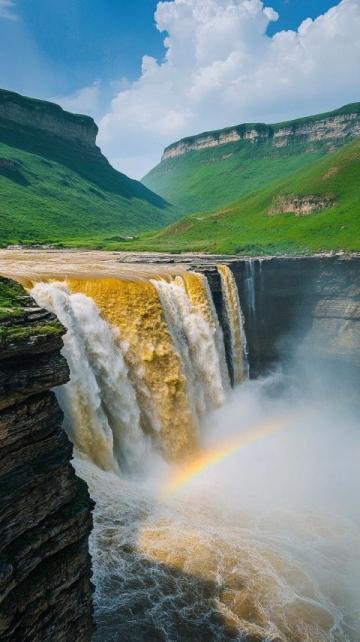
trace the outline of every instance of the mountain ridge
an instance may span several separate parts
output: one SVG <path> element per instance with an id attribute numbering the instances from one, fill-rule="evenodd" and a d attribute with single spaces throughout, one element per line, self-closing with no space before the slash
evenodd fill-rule
<path id="1" fill-rule="evenodd" d="M 301 135 L 306 135 L 306 132 L 300 129 L 310 123 L 314 123 L 344 116 L 343 122 L 350 120 L 358 114 L 360 117 L 360 102 L 355 103 L 350 103 L 334 110 L 318 114 L 311 115 L 277 123 L 269 124 L 261 122 L 257 123 L 248 122 L 233 126 L 223 128 L 216 130 L 205 131 L 193 136 L 185 137 L 173 143 L 166 147 L 162 156 L 162 160 L 177 156 L 171 152 L 178 147 L 182 148 L 179 155 L 198 148 L 191 146 L 198 141 L 204 139 L 204 143 L 211 138 L 218 141 L 218 144 L 224 144 L 245 138 L 254 141 L 257 133 L 259 139 L 270 138 L 281 138 L 281 132 L 284 131 L 284 135 L 296 134 Z M 222 142 L 222 135 L 226 135 L 233 136 L 232 140 Z M 360 121 L 356 125 L 356 135 L 360 135 Z M 201 148 L 206 148 L 206 144 Z"/>
<path id="2" fill-rule="evenodd" d="M 215 209 L 264 187 L 273 181 L 286 176 L 333 151 L 360 135 L 360 103 L 352 103 L 333 111 L 270 125 L 250 123 L 205 133 L 183 139 L 166 148 L 164 159 L 144 177 L 143 183 L 179 208 L 184 215 L 199 211 Z"/>

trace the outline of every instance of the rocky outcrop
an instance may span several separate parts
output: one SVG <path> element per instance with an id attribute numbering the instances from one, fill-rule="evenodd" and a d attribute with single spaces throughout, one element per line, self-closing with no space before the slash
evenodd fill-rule
<path id="1" fill-rule="evenodd" d="M 243 124 L 238 126 L 200 134 L 196 136 L 185 138 L 168 146 L 164 151 L 162 161 L 181 156 L 189 152 L 202 150 L 240 141 L 247 141 L 253 144 L 264 142 L 270 142 L 274 148 L 285 147 L 299 141 L 310 144 L 319 141 L 328 141 L 330 146 L 338 141 L 344 142 L 360 135 L 360 104 L 356 103 L 328 113 L 316 116 L 273 125 L 257 124 Z"/>
<path id="2" fill-rule="evenodd" d="M 330 195 L 326 196 L 314 195 L 306 195 L 302 196 L 296 195 L 284 195 L 280 194 L 274 199 L 269 211 L 269 215 L 274 215 L 286 213 L 291 213 L 297 216 L 301 216 L 324 210 L 334 206 L 336 201 L 334 197 Z"/>
<path id="3" fill-rule="evenodd" d="M 0 119 L 10 122 L 17 125 L 33 128 L 52 134 L 58 137 L 86 147 L 94 147 L 98 129 L 93 119 L 87 116 L 74 114 L 64 111 L 60 106 L 53 103 L 25 97 L 16 93 L 4 90 L 0 90 Z"/>
<path id="4" fill-rule="evenodd" d="M 18 298 L 0 309 L 0 578 L 0 639 L 5 642 L 89 642 L 93 632 L 92 605 L 91 562 L 88 550 L 88 538 L 92 525 L 91 513 L 92 505 L 85 483 L 77 478 L 71 463 L 72 447 L 62 426 L 63 416 L 52 388 L 68 382 L 69 374 L 67 363 L 60 353 L 64 330 L 53 315 L 36 307 L 34 302 L 23 294 L 19 299 L 19 288 L 12 289 L 6 279 L 0 281 L 0 300 L 10 293 Z"/>
<path id="5" fill-rule="evenodd" d="M 18 164 L 14 161 L 13 160 L 2 157 L 0 157 L 0 173 L 3 171 L 16 171 L 18 168 Z"/>

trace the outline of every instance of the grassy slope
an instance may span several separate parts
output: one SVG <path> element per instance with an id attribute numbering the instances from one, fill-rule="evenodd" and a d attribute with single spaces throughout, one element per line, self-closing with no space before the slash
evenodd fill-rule
<path id="1" fill-rule="evenodd" d="M 189 152 L 180 157 L 164 161 L 152 170 L 143 180 L 144 184 L 174 204 L 186 213 L 216 208 L 255 191 L 312 163 L 329 152 L 329 141 L 304 142 L 301 139 L 283 148 L 275 148 L 270 141 L 256 144 L 244 140 L 198 151 Z M 330 113 L 269 126 L 259 125 L 244 125 L 234 129 L 241 129 L 255 127 L 273 132 L 283 127 L 295 130 L 303 125 L 334 114 L 342 114 L 351 111 L 360 113 L 360 104 L 350 105 Z M 213 133 L 215 136 L 226 130 Z M 334 148 L 334 140 L 330 144 Z M 344 141 L 339 141 L 339 147 Z"/>
<path id="2" fill-rule="evenodd" d="M 171 223 L 176 219 L 175 211 L 162 199 L 139 183 L 114 170 L 97 149 L 88 151 L 45 133 L 19 126 L 13 127 L 0 119 L 0 157 L 17 163 L 15 169 L 0 168 L 0 246 L 16 243 L 50 243 L 79 246 L 115 247 L 119 236 L 133 235 Z"/>
<path id="3" fill-rule="evenodd" d="M 175 251 L 205 251 L 218 253 L 261 254 L 292 253 L 307 253 L 341 249 L 352 251 L 360 251 L 360 141 L 359 139 L 305 168 L 255 193 L 214 212 L 198 213 L 185 218 L 156 234 L 148 235 L 137 242 L 131 244 L 131 249 Z M 306 216 L 296 216 L 292 214 L 278 214 L 270 216 L 269 213 L 274 201 L 280 195 L 328 195 L 336 198 L 335 206 Z"/>

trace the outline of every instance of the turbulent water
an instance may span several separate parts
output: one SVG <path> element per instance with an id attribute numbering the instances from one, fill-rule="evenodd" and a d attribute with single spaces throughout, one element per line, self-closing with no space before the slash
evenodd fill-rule
<path id="1" fill-rule="evenodd" d="M 67 329 L 63 350 L 70 367 L 71 381 L 58 392 L 69 434 L 76 447 L 75 465 L 80 476 L 87 481 L 96 505 L 91 546 L 94 570 L 97 629 L 96 642 L 203 642 L 232 640 L 254 642 L 359 642 L 360 514 L 355 489 L 359 487 L 358 456 L 359 451 L 358 410 L 342 405 L 335 376 L 324 396 L 317 386 L 324 373 L 304 373 L 295 368 L 290 377 L 278 374 L 256 382 L 247 380 L 246 336 L 235 280 L 229 268 L 219 265 L 235 382 L 244 382 L 230 393 L 223 336 L 205 276 L 189 273 L 163 279 L 132 281 L 113 278 L 71 279 L 64 283 L 38 283 L 32 292 L 38 303 L 55 312 Z"/>
<path id="2" fill-rule="evenodd" d="M 77 463 L 78 472 L 87 480 L 97 504 L 92 545 L 95 575 L 98 630 L 95 640 L 206 642 L 230 640 L 301 642 L 358 642 L 360 629 L 359 598 L 360 552 L 359 535 L 359 508 L 351 493 L 359 480 L 357 427 L 352 418 L 341 416 L 339 409 L 318 407 L 309 412 L 303 412 L 309 398 L 290 395 L 282 386 L 280 397 L 276 390 L 280 380 L 271 378 L 266 381 L 246 384 L 235 391 L 226 405 L 209 417 L 204 445 L 215 447 L 266 419 L 289 413 L 288 423 L 281 432 L 243 449 L 201 473 L 187 485 L 164 501 L 162 489 L 167 486 L 169 472 L 155 466 L 150 478 L 144 482 L 122 480 L 83 461 Z"/>

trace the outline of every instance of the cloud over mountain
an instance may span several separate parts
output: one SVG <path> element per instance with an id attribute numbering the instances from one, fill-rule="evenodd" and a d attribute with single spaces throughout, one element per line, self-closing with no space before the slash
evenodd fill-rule
<path id="1" fill-rule="evenodd" d="M 306 19 L 296 31 L 280 31 L 270 38 L 266 33 L 270 21 L 277 20 L 278 14 L 259 0 L 173 0 L 158 3 L 155 17 L 157 28 L 165 34 L 166 55 L 161 62 L 144 55 L 141 77 L 128 88 L 118 93 L 100 123 L 100 143 L 104 151 L 121 170 L 138 177 L 144 173 L 159 160 L 162 148 L 180 137 L 245 121 L 275 121 L 329 109 L 359 99 L 360 73 L 359 61 L 360 57 L 360 0 L 344 0 L 316 19 Z"/>

